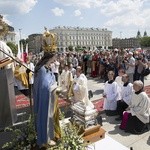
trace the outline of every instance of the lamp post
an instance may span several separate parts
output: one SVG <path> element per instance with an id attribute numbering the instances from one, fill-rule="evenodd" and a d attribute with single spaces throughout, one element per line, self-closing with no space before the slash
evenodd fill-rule
<path id="1" fill-rule="evenodd" d="M 119 45 L 120 50 L 122 46 L 121 45 L 122 33 L 121 31 L 120 34 L 120 38 L 119 42 L 120 40 Z"/>
<path id="2" fill-rule="evenodd" d="M 77 48 L 78 46 L 78 28 L 76 29 L 77 33 Z"/>
<path id="3" fill-rule="evenodd" d="M 21 41 L 21 30 L 23 29 L 19 29 L 19 33 L 20 39 Z"/>

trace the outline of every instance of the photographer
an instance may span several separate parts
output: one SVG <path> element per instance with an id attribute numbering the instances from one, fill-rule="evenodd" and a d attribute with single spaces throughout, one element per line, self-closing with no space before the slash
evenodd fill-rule
<path id="1" fill-rule="evenodd" d="M 136 80 L 141 80 L 144 84 L 144 74 L 143 73 L 145 68 L 146 68 L 148 61 L 145 57 L 144 54 L 139 54 L 138 58 L 136 60 L 137 67 Z"/>
<path id="2" fill-rule="evenodd" d="M 125 61 L 126 73 L 128 74 L 130 82 L 133 83 L 133 76 L 135 69 L 135 58 L 133 57 L 133 53 L 131 52 L 129 52 L 127 56 L 127 60 L 123 60 Z"/>

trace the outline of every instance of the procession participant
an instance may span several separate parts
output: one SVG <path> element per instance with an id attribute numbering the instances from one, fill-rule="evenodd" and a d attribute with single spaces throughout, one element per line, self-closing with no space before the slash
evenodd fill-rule
<path id="1" fill-rule="evenodd" d="M 47 47 L 47 42 L 43 47 L 44 51 L 44 55 L 41 59 L 37 64 L 35 68 L 34 77 L 34 82 L 33 95 L 34 105 L 35 123 L 37 135 L 37 144 L 40 148 L 41 147 L 49 145 L 54 145 L 56 144 L 54 140 L 59 138 L 61 137 L 61 133 L 59 123 L 59 113 L 58 102 L 58 98 L 56 94 L 57 83 L 55 79 L 55 77 L 52 71 L 51 72 L 50 64 L 53 63 L 56 58 L 56 56 L 55 49 L 56 51 L 55 45 L 51 45 L 51 47 Z M 43 38 L 47 37 L 52 36 L 47 30 L 46 36 Z M 54 39 L 49 39 L 52 40 Z"/>
<path id="2" fill-rule="evenodd" d="M 91 77 L 96 77 L 97 76 L 97 72 L 98 68 L 97 67 L 98 56 L 96 52 L 94 52 L 94 55 L 92 57 L 92 64 Z"/>
<path id="3" fill-rule="evenodd" d="M 73 80 L 72 74 L 70 70 L 69 71 L 69 67 L 66 63 L 65 68 L 62 72 L 60 76 L 60 87 L 61 87 L 63 92 L 67 92 L 69 90 L 71 83 Z"/>
<path id="4" fill-rule="evenodd" d="M 20 91 L 26 96 L 29 96 L 29 86 L 27 74 L 26 72 L 27 68 L 25 66 L 28 66 L 25 64 L 27 63 L 22 62 L 24 61 L 20 59 L 21 60 L 17 60 L 20 61 L 20 64 L 17 63 L 14 71 L 14 75 L 15 85 L 18 89 Z M 25 65 L 24 67 L 23 65 L 24 65 Z"/>
<path id="5" fill-rule="evenodd" d="M 129 75 L 129 79 L 132 84 L 133 82 L 133 77 L 135 69 L 135 58 L 133 57 L 133 53 L 131 52 L 128 53 L 128 57 L 125 61 L 124 59 L 126 69 L 126 73 Z"/>
<path id="6" fill-rule="evenodd" d="M 13 59 L 8 56 L 14 57 L 12 51 L 8 45 L 7 47 L 7 45 L 4 41 L 0 41 L 0 50 L 3 50 L 1 51 L 0 52 L 0 60 L 5 59 L 9 58 L 7 59 L 10 60 Z M 14 63 L 10 63 L 4 67 L 7 69 L 12 68 L 13 72 L 14 70 Z"/>
<path id="7" fill-rule="evenodd" d="M 78 66 L 76 72 L 76 77 L 74 78 L 73 85 L 74 102 L 75 103 L 79 101 L 82 101 L 85 105 L 87 110 L 88 109 L 94 108 L 94 107 L 93 103 L 89 100 L 88 93 L 87 79 L 86 77 L 82 72 L 82 70 L 80 66 Z"/>
<path id="8" fill-rule="evenodd" d="M 83 69 L 84 74 L 87 75 L 87 69 L 88 65 L 87 67 L 89 57 L 87 52 L 88 51 L 84 50 L 84 54 L 82 56 L 82 60 L 81 64 Z"/>
<path id="9" fill-rule="evenodd" d="M 122 120 L 123 113 L 129 105 L 131 103 L 131 99 L 133 92 L 133 84 L 129 82 L 129 76 L 126 74 L 125 73 L 122 77 L 122 80 L 124 84 L 123 85 L 120 92 L 121 93 L 121 97 L 119 101 L 117 101 L 117 111 L 119 115 L 119 117 L 114 120 L 116 120 L 118 121 Z"/>
<path id="10" fill-rule="evenodd" d="M 136 91 L 133 94 L 131 101 L 131 103 L 128 108 L 127 113 L 129 113 L 128 116 L 127 122 L 125 128 L 125 132 L 127 132 L 135 134 L 140 134 L 148 130 L 147 125 L 150 121 L 150 100 L 148 96 L 143 90 L 143 82 L 139 80 L 138 80 L 133 83 L 133 89 Z M 125 112 L 124 115 L 126 114 Z"/>
<path id="11" fill-rule="evenodd" d="M 109 71 L 108 74 L 108 82 L 107 80 L 104 87 L 104 91 L 103 96 L 105 98 L 104 101 L 104 105 L 103 107 L 106 113 L 106 115 L 110 116 L 118 114 L 116 112 L 117 104 L 118 92 L 119 94 L 117 82 L 114 81 L 114 77 L 115 73 L 113 71 Z"/>
<path id="12" fill-rule="evenodd" d="M 56 58 L 56 59 L 51 65 L 52 72 L 54 73 L 57 84 L 58 84 L 58 80 L 59 72 L 60 61 L 59 63 L 58 58 Z"/>
<path id="13" fill-rule="evenodd" d="M 72 62 L 73 68 L 75 68 L 76 69 L 79 63 L 77 57 L 77 55 L 76 54 L 72 55 L 74 56 Z"/>
<path id="14" fill-rule="evenodd" d="M 26 62 L 26 66 L 30 69 L 29 78 L 29 82 L 32 86 L 33 85 L 34 79 L 34 75 L 33 74 L 35 67 L 33 63 L 31 61 L 29 57 L 27 57 Z M 31 71 L 32 71 L 32 72 L 31 73 Z"/>
<path id="15" fill-rule="evenodd" d="M 144 84 L 144 74 L 143 74 L 146 67 L 147 67 L 148 63 L 148 61 L 144 55 L 145 54 L 139 54 L 138 58 L 136 59 L 137 65 L 136 79 L 137 80 L 141 80 Z"/>
<path id="16" fill-rule="evenodd" d="M 71 63 L 69 69 L 71 71 L 73 78 L 74 78 L 76 74 L 76 70 Z"/>
<path id="17" fill-rule="evenodd" d="M 63 53 L 59 55 L 59 63 L 60 61 L 59 73 L 61 74 L 65 66 L 65 63 L 66 55 L 67 54 Z"/>

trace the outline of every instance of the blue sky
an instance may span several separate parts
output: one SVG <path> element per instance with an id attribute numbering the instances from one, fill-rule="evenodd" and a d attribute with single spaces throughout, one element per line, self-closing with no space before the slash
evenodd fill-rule
<path id="1" fill-rule="evenodd" d="M 36 33 L 43 33 L 45 25 L 48 28 L 52 28 L 56 26 L 71 26 L 78 27 L 76 26 L 85 27 L 94 27 L 107 28 L 113 32 L 113 37 L 123 37 L 121 38 L 135 37 L 139 29 L 143 35 L 145 29 L 150 37 L 150 0 L 0 0 L 0 14 L 4 15 L 4 20 L 9 24 L 15 28 L 16 34 L 16 39 L 19 38 L 19 29 L 21 29 L 21 34 L 22 38 L 26 38 L 28 35 Z"/>

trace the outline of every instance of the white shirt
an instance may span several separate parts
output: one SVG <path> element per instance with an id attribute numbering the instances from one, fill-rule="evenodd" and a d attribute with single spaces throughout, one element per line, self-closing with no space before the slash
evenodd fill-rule
<path id="1" fill-rule="evenodd" d="M 60 63 L 57 61 L 55 61 L 55 62 L 51 64 L 51 68 L 53 73 L 59 73 L 59 69 Z"/>
<path id="2" fill-rule="evenodd" d="M 134 73 L 135 70 L 135 58 L 133 57 L 132 56 L 129 60 L 129 62 L 128 62 L 130 65 L 126 64 L 126 69 L 127 67 L 126 73 L 130 74 L 128 73 Z M 129 66 L 132 65 L 134 65 L 134 66 Z"/>
<path id="3" fill-rule="evenodd" d="M 27 67 L 32 71 L 34 71 L 35 66 L 34 65 L 31 61 L 28 65 L 27 63 Z M 34 80 L 34 76 L 32 72 L 31 71 L 32 75 L 32 78 L 31 76 L 29 80 L 30 84 L 33 84 Z"/>

